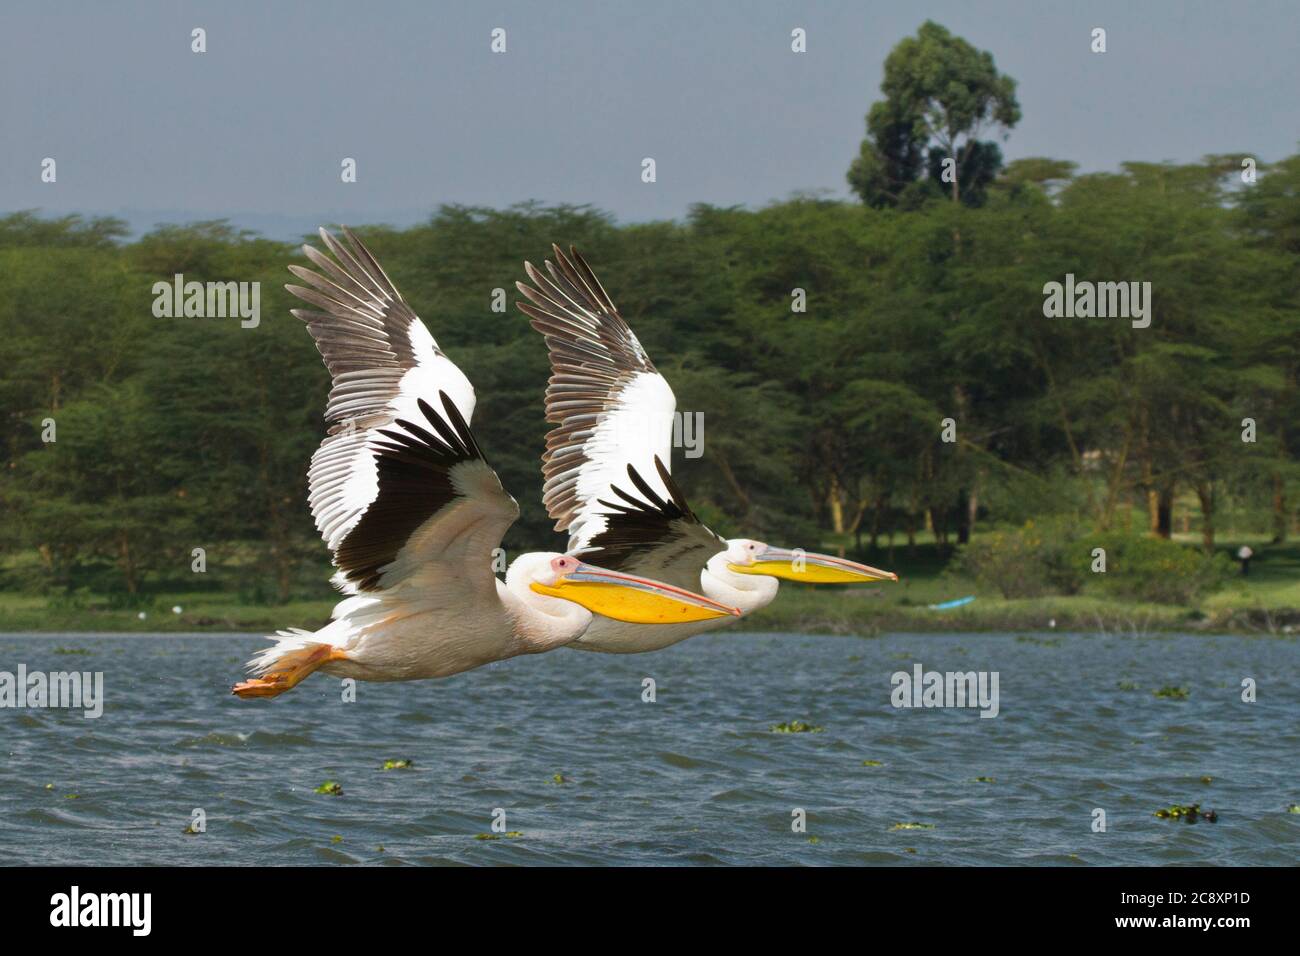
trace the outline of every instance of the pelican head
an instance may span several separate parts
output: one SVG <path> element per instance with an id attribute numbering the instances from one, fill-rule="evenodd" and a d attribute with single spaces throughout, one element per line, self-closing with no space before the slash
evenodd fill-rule
<path id="1" fill-rule="evenodd" d="M 795 549 L 791 550 L 774 547 L 762 542 L 749 539 L 730 539 L 724 553 L 727 570 L 737 574 L 762 575 L 806 583 L 861 583 L 884 580 L 897 581 L 897 574 L 832 556 Z"/>
<path id="2" fill-rule="evenodd" d="M 728 616 L 740 616 L 740 610 L 690 591 L 647 578 L 609 570 L 588 564 L 568 555 L 557 555 L 547 562 L 538 564 L 529 574 L 529 589 L 535 593 L 576 603 L 593 613 L 624 622 L 643 624 L 664 624 L 711 620 Z"/>

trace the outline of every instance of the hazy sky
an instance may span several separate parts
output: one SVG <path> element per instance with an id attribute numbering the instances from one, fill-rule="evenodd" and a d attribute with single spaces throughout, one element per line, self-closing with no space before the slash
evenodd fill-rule
<path id="1" fill-rule="evenodd" d="M 278 237 L 294 237 L 321 221 L 416 223 L 442 201 L 500 206 L 527 199 L 594 204 L 627 221 L 681 216 L 692 202 L 759 205 L 801 190 L 847 195 L 844 175 L 864 133 L 864 113 L 878 95 L 884 57 L 892 46 L 930 17 L 994 56 L 999 69 L 1017 79 L 1024 118 L 1002 147 L 1008 159 L 1040 154 L 1073 160 L 1085 171 L 1114 169 L 1124 159 L 1192 161 L 1209 152 L 1248 151 L 1266 161 L 1294 152 L 1300 139 L 1300 2 L 938 2 L 672 2 L 668 0 L 445 2 L 72 3 L 7 0 L 0 11 L 0 210 L 115 213 L 141 229 L 160 221 L 226 217 Z M 1090 53 L 1090 30 L 1107 29 L 1108 53 Z M 808 53 L 791 53 L 790 30 L 807 29 Z M 339 182 L 343 157 L 358 161 L 358 182 Z M 206 28 L 208 53 L 190 52 L 192 28 Z M 40 161 L 56 158 L 58 183 L 40 182 Z M 658 182 L 641 183 L 641 159 L 656 158 Z M 490 52 L 490 31 L 507 30 L 507 53 Z"/>

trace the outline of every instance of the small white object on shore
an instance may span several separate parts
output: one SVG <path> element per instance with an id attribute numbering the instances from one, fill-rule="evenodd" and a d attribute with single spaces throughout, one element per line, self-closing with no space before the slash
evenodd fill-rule
<path id="1" fill-rule="evenodd" d="M 179 605 L 174 605 L 172 608 L 172 613 L 178 615 L 182 613 L 182 607 Z"/>
<path id="2" fill-rule="evenodd" d="M 137 614 L 139 620 L 145 620 L 147 617 L 147 613 L 142 611 Z"/>

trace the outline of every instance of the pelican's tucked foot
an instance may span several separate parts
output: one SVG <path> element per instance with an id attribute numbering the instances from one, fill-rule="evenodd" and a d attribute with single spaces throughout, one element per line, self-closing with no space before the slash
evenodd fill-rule
<path id="1" fill-rule="evenodd" d="M 234 685 L 231 693 L 242 698 L 273 697 L 291 689 L 320 667 L 328 662 L 348 659 L 346 652 L 335 646 L 318 644 L 286 653 L 277 660 L 273 670 L 259 677 L 252 678 Z"/>

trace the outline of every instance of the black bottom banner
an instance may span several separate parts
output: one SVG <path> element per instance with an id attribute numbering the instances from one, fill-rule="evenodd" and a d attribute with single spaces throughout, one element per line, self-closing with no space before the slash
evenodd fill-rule
<path id="1" fill-rule="evenodd" d="M 95 934 L 106 938 L 183 940 L 218 931 L 230 942 L 325 943 L 396 938 L 441 924 L 485 931 L 495 941 L 516 931 L 534 943 L 586 940 L 603 922 L 625 936 L 690 919 L 705 935 L 712 927 L 729 939 L 836 922 L 880 940 L 878 933 L 950 932 L 964 924 L 999 939 L 1040 938 L 1044 927 L 1066 939 L 1106 936 L 1185 940 L 1194 935 L 1228 944 L 1246 934 L 1293 925 L 1295 870 L 1250 868 L 1014 869 L 957 868 L 851 869 L 599 869 L 233 868 L 20 868 L 0 870 L 0 909 L 8 929 L 26 933 Z"/>

